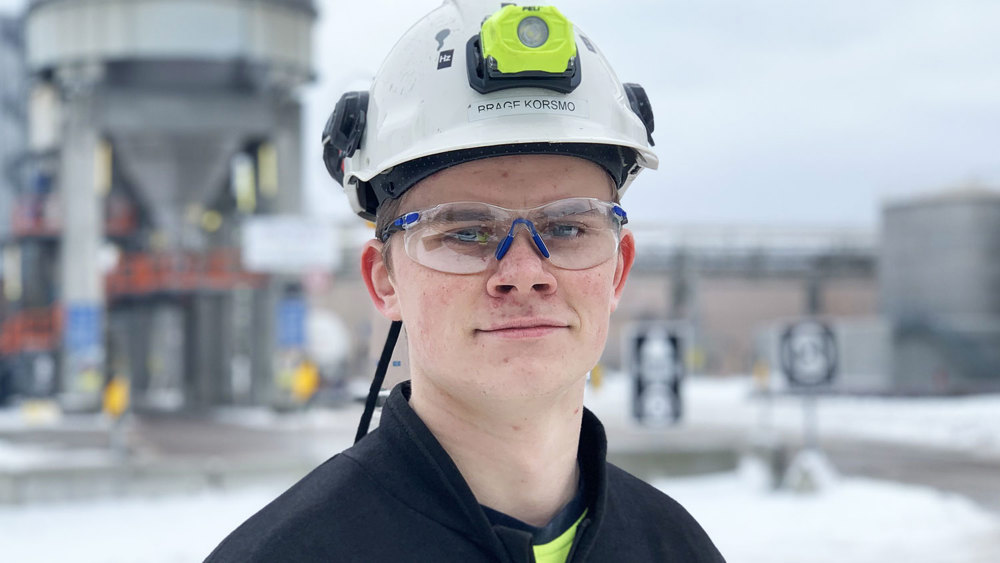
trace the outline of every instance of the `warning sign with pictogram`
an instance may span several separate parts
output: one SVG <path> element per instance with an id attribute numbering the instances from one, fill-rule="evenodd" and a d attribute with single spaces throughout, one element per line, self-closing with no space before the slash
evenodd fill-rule
<path id="1" fill-rule="evenodd" d="M 814 320 L 806 320 L 790 324 L 782 334 L 779 351 L 781 369 L 791 385 L 812 387 L 831 384 L 834 379 L 838 363 L 838 352 L 836 340 L 833 330 L 825 323 Z"/>
<path id="2" fill-rule="evenodd" d="M 625 342 L 625 351 L 633 386 L 632 408 L 634 417 L 641 423 L 655 426 L 674 423 L 680 420 L 682 414 L 681 385 L 684 374 L 683 352 L 684 346 L 683 331 L 675 323 L 661 322 L 647 322 L 633 326 Z"/>

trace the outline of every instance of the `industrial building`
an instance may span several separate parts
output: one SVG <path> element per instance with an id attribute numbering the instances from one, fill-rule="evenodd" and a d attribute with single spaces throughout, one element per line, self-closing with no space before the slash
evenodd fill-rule
<path id="1" fill-rule="evenodd" d="M 27 100 L 27 143 L 12 158 L 5 154 L 13 202 L 9 233 L 4 242 L 5 292 L 2 340 L 4 368 L 17 391 L 29 395 L 57 395 L 65 409 L 96 409 L 106 380 L 120 375 L 130 380 L 135 407 L 175 409 L 244 402 L 280 402 L 282 393 L 274 358 L 301 342 L 279 336 L 275 320 L 279 310 L 297 310 L 302 301 L 294 285 L 281 276 L 246 271 L 240 260 L 239 243 L 242 226 L 256 216 L 300 212 L 301 176 L 300 155 L 301 109 L 296 90 L 311 79 L 311 33 L 315 12 L 310 0 L 210 1 L 38 0 L 31 3 L 21 21 Z"/>
<path id="2" fill-rule="evenodd" d="M 817 316 L 835 318 L 871 317 L 877 314 L 877 237 L 871 230 L 850 228 L 721 225 L 683 228 L 666 225 L 647 229 L 636 226 L 637 256 L 629 287 L 613 320 L 615 327 L 628 323 L 633 319 L 669 319 L 689 325 L 688 367 L 690 372 L 727 375 L 752 372 L 760 358 L 754 346 L 755 333 L 763 325 L 778 319 Z"/>
<path id="3" fill-rule="evenodd" d="M 793 323 L 812 316 L 830 325 L 838 351 L 834 382 L 820 390 L 841 393 L 916 395 L 987 393 L 1000 392 L 1000 192 L 979 187 L 962 187 L 893 201 L 883 206 L 880 232 L 872 256 L 877 275 L 868 289 L 872 309 L 848 315 L 829 310 L 811 315 L 786 314 L 763 323 L 754 342 L 755 356 L 761 360 L 779 389 L 785 387 L 779 359 L 782 333 Z"/>

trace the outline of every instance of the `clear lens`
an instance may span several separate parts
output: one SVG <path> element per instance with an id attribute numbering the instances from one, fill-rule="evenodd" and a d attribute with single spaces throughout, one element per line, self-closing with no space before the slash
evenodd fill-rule
<path id="1" fill-rule="evenodd" d="M 523 44 L 530 48 L 536 48 L 546 43 L 549 35 L 549 31 L 548 26 L 545 21 L 536 16 L 530 16 L 523 19 L 519 22 L 517 31 L 518 37 Z"/>
<path id="2" fill-rule="evenodd" d="M 412 259 L 427 267 L 447 273 L 463 274 L 480 272 L 487 269 L 499 245 L 508 235 L 521 236 L 520 230 L 530 231 L 525 234 L 530 238 L 532 228 L 538 234 L 550 255 L 549 259 L 553 265 L 566 269 L 583 269 L 593 267 L 613 257 L 617 250 L 622 220 L 613 212 L 614 204 L 590 198 L 569 198 L 527 210 L 511 210 L 483 203 L 448 203 L 420 212 L 419 221 L 406 227 L 403 238 L 405 250 Z M 526 219 L 513 227 L 514 220 L 519 218 Z"/>
<path id="3" fill-rule="evenodd" d="M 594 266 L 610 258 L 617 249 L 620 224 L 614 219 L 610 208 L 596 205 L 599 202 L 587 200 L 575 200 L 565 204 L 558 202 L 548 209 L 546 214 L 534 221 L 536 229 L 550 252 L 550 260 L 557 266 L 568 269 L 582 269 Z"/>

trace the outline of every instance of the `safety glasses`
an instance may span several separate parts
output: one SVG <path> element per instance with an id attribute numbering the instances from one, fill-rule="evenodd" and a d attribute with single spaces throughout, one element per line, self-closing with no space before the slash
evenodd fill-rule
<path id="1" fill-rule="evenodd" d="M 502 260 L 513 242 L 519 228 L 526 230 L 539 254 L 559 268 L 578 270 L 593 267 L 613 257 L 617 252 L 620 239 L 621 226 L 627 223 L 626 213 L 619 205 L 592 198 L 567 198 L 529 209 L 514 210 L 479 202 L 462 202 L 446 203 L 427 209 L 408 213 L 397 218 L 383 233 L 382 239 L 385 243 L 393 233 L 402 231 L 404 248 L 408 256 L 422 265 L 445 273 L 470 274 L 485 271 L 493 258 Z"/>

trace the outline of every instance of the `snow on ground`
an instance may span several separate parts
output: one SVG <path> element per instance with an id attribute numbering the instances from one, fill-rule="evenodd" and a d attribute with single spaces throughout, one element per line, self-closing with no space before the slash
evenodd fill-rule
<path id="1" fill-rule="evenodd" d="M 0 470 L 12 471 L 22 471 L 37 468 L 66 467 L 96 467 L 105 466 L 115 459 L 110 450 L 84 449 L 77 449 L 68 455 L 64 449 L 28 444 L 13 444 L 0 439 Z"/>
<path id="2" fill-rule="evenodd" d="M 728 561 L 752 563 L 879 563 L 901 561 L 909 563 L 938 563 L 942 562 L 983 563 L 1000 561 L 1000 518 L 981 509 L 963 497 L 942 493 L 932 489 L 858 478 L 836 479 L 817 493 L 772 492 L 766 488 L 766 472 L 751 462 L 744 462 L 738 473 L 660 480 L 654 484 L 686 507 L 704 527 Z"/>
<path id="3" fill-rule="evenodd" d="M 63 432 L 91 432 L 97 430 L 106 430 L 112 426 L 113 422 L 103 415 L 89 415 L 65 414 L 55 400 L 29 400 L 18 405 L 0 408 L 0 432 L 12 432 L 51 429 L 57 429 Z"/>
<path id="4" fill-rule="evenodd" d="M 746 463 L 739 472 L 690 478 L 659 480 L 655 484 L 682 503 L 699 520 L 731 563 L 882 563 L 887 561 L 984 563 L 1000 561 L 1000 520 L 961 498 L 928 489 L 860 479 L 837 480 L 824 491 L 814 494 L 773 493 L 764 488 L 764 472 Z M 38 504 L 18 507 L 0 507 L 0 553 L 5 561 L 32 562 L 62 561 L 111 563 L 126 562 L 164 563 L 201 561 L 226 534 L 276 496 L 287 484 L 268 487 L 146 499 L 115 499 L 85 503 Z"/>
<path id="5" fill-rule="evenodd" d="M 218 422 L 250 428 L 257 428 L 273 430 L 304 430 L 330 428 L 355 428 L 363 410 L 363 404 L 350 403 L 339 408 L 324 407 L 315 407 L 301 411 L 280 413 L 268 408 L 252 407 L 245 408 L 235 407 L 216 408 L 212 417 Z"/>
<path id="6" fill-rule="evenodd" d="M 967 397 L 913 398 L 827 396 L 818 398 L 818 423 L 821 436 L 865 439 L 945 449 L 955 449 L 993 456 L 1000 456 L 1000 394 Z M 752 380 L 748 377 L 709 378 L 691 377 L 684 381 L 683 393 L 685 404 L 683 426 L 711 429 L 716 428 L 749 432 L 766 427 L 789 434 L 801 433 L 803 421 L 802 399 L 794 396 L 763 397 L 755 394 Z M 250 427 L 285 430 L 332 429 L 354 431 L 362 406 L 353 404 L 343 409 L 318 408 L 296 413 L 278 413 L 262 408 L 239 408 L 221 409 L 215 413 L 216 421 Z M 41 405 L 28 409 L 0 409 L 0 431 L 12 432 L 21 429 L 56 427 L 63 431 L 107 428 L 108 422 L 100 417 L 68 417 Z M 586 403 L 609 427 L 633 425 L 629 419 L 630 381 L 620 374 L 609 373 L 600 389 L 587 389 Z M 45 454 L 33 448 L 1 444 L 0 466 L 17 451 L 21 459 L 33 459 Z"/>
<path id="7" fill-rule="evenodd" d="M 1000 456 L 1000 394 L 982 396 L 915 398 L 828 396 L 817 399 L 818 427 L 821 436 L 865 439 L 936 448 L 972 451 L 985 455 Z M 786 433 L 801 433 L 803 424 L 802 398 L 793 396 L 777 396 L 769 398 L 754 395 L 753 381 L 748 377 L 710 378 L 691 377 L 685 381 L 683 395 L 686 403 L 683 423 L 690 426 L 710 428 L 752 429 L 766 427 Z M 587 405 L 603 417 L 625 419 L 628 411 L 624 407 L 630 396 L 630 380 L 620 375 L 611 375 L 599 390 L 588 390 Z"/>
<path id="8" fill-rule="evenodd" d="M 103 563 L 172 563 L 202 561 L 225 535 L 281 492 L 283 485 L 229 492 L 213 492 L 194 495 L 151 498 L 109 499 L 84 503 L 33 504 L 26 506 L 0 506 L 0 560 L 26 563 L 64 561 Z"/>

